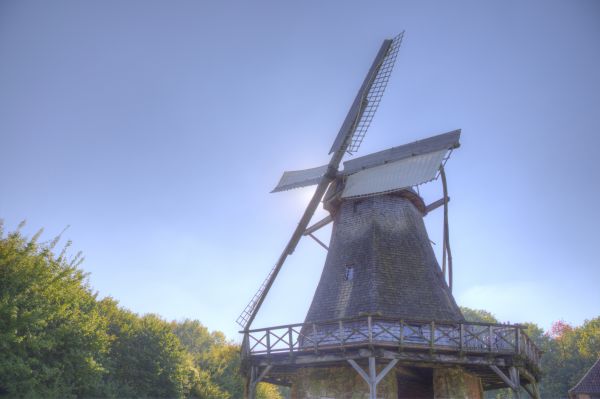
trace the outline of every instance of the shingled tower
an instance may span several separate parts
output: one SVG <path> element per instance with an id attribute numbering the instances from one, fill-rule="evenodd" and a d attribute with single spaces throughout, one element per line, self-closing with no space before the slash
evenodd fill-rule
<path id="1" fill-rule="evenodd" d="M 540 352 L 518 326 L 466 322 L 452 296 L 452 261 L 448 229 L 448 192 L 444 167 L 452 151 L 459 147 L 460 130 L 454 131 L 345 161 L 340 169 L 343 157 L 358 150 L 383 95 L 403 37 L 403 33 L 392 39 L 384 41 L 330 149 L 331 158 L 326 165 L 304 170 L 285 172 L 274 192 L 315 185 L 315 192 L 289 242 L 258 291 L 237 320 L 243 329 L 242 368 L 247 382 L 246 397 L 254 399 L 257 384 L 262 381 L 291 386 L 292 398 L 429 398 L 438 397 L 483 398 L 483 389 L 510 387 L 518 399 L 521 387 L 538 399 L 537 388 Z M 322 275 L 304 323 L 256 329 L 250 326 L 280 270 L 303 236 L 310 236 L 328 251 Z M 436 259 L 423 220 L 424 215 L 443 206 L 444 220 L 441 268 Z M 418 187 L 439 177 L 442 183 L 442 198 L 427 205 L 418 193 Z M 333 227 L 329 247 L 312 234 L 332 221 Z M 309 227 L 313 214 L 322 200 L 330 215 Z"/>
<path id="2" fill-rule="evenodd" d="M 333 228 L 327 257 L 320 281 L 305 321 L 310 322 L 356 317 L 369 314 L 401 319 L 414 319 L 459 322 L 464 320 L 450 292 L 432 249 L 423 220 L 425 205 L 420 197 L 412 191 L 403 190 L 389 194 L 329 202 L 327 206 L 333 214 Z"/>

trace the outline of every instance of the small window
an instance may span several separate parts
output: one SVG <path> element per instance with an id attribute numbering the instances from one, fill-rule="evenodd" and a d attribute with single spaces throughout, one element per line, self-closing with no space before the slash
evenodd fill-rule
<path id="1" fill-rule="evenodd" d="M 353 279 L 354 270 L 352 265 L 347 265 L 346 268 L 344 278 L 347 281 L 349 281 Z"/>

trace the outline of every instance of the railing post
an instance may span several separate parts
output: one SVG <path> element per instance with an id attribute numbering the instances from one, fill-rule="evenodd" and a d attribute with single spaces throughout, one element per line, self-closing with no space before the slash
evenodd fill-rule
<path id="1" fill-rule="evenodd" d="M 249 335 L 248 331 L 244 331 L 244 336 L 242 344 L 242 348 L 241 353 L 242 351 L 242 357 L 245 358 L 250 356 L 249 336 Z"/>
<path id="2" fill-rule="evenodd" d="M 400 323 L 400 349 L 403 350 L 404 340 L 404 320 L 401 320 Z"/>
<path id="3" fill-rule="evenodd" d="M 430 327 L 430 350 L 433 351 L 434 351 L 435 339 L 435 321 L 432 321 Z"/>
<path id="4" fill-rule="evenodd" d="M 492 352 L 493 350 L 493 345 L 492 341 L 493 337 L 493 326 L 491 325 L 489 325 L 489 336 L 488 338 L 489 352 Z"/>
<path id="5" fill-rule="evenodd" d="M 293 342 L 292 327 L 288 327 L 289 346 L 289 351 L 291 355 L 293 352 Z"/>
<path id="6" fill-rule="evenodd" d="M 315 354 L 318 353 L 317 333 L 317 331 L 315 323 L 312 323 L 313 335 L 313 342 Z"/>
<path id="7" fill-rule="evenodd" d="M 520 354 L 521 350 L 521 336 L 520 329 L 517 325 L 515 328 L 516 330 L 515 335 L 516 333 L 516 344 L 515 351 L 517 355 Z"/>
<path id="8" fill-rule="evenodd" d="M 461 353 L 463 352 L 464 348 L 464 343 L 463 345 L 464 337 L 464 325 L 465 324 L 461 323 L 459 325 L 459 349 Z"/>
<path id="9" fill-rule="evenodd" d="M 372 317 L 370 314 L 368 317 L 368 329 L 369 343 L 372 347 L 373 342 L 372 337 Z"/>
<path id="10" fill-rule="evenodd" d="M 270 356 L 271 354 L 270 336 L 270 329 L 268 329 L 266 330 L 266 334 L 267 352 L 267 356 Z"/>

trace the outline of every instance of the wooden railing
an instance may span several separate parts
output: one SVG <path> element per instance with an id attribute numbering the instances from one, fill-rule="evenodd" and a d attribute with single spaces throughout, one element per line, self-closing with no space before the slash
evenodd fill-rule
<path id="1" fill-rule="evenodd" d="M 280 326 L 242 331 L 244 335 L 243 351 L 245 356 L 262 355 L 272 355 L 284 353 L 296 354 L 364 347 L 392 347 L 401 349 L 480 354 L 511 355 L 519 355 L 539 367 L 541 352 L 524 332 L 522 326 L 485 323 L 439 323 L 435 321 L 398 320 L 376 316 L 365 316 L 360 318 L 344 319 L 322 322 L 284 325 Z"/>

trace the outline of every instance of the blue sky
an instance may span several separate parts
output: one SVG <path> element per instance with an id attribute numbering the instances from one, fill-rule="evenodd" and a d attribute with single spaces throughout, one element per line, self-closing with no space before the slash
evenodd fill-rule
<path id="1" fill-rule="evenodd" d="M 48 239 L 70 225 L 64 237 L 85 253 L 92 288 L 139 313 L 155 312 L 169 319 L 195 318 L 237 340 L 235 320 L 278 257 L 311 195 L 311 189 L 269 194 L 283 170 L 310 167 L 326 163 L 328 149 L 382 40 L 406 29 L 405 39 L 385 97 L 358 156 L 462 127 L 462 144 L 448 164 L 451 234 L 455 271 L 455 296 L 460 305 L 489 310 L 505 322 L 533 321 L 546 328 L 558 318 L 576 324 L 600 314 L 599 207 L 600 45 L 600 4 L 596 1 L 378 1 L 374 2 L 188 1 L 76 1 L 36 2 L 19 0 L 0 2 L 0 215 L 10 231 L 25 218 L 29 236 L 42 226 Z M 302 321 L 315 289 L 326 254 L 315 242 L 304 240 L 286 264 L 254 325 L 263 326 Z M 441 242 L 441 211 L 425 218 L 433 241 Z M 440 198 L 441 186 L 436 181 L 422 190 L 427 202 Z"/>

